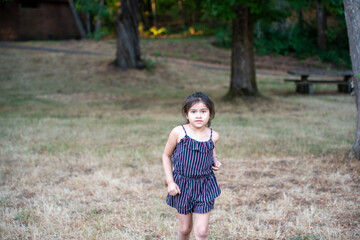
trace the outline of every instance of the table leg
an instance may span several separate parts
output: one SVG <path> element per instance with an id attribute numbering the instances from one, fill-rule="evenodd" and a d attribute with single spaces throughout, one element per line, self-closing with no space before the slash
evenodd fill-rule
<path id="1" fill-rule="evenodd" d="M 296 84 L 296 91 L 297 93 L 306 94 L 312 95 L 314 91 L 313 90 L 313 84 L 303 84 L 299 83 L 301 84 Z"/>
<path id="2" fill-rule="evenodd" d="M 353 76 L 346 76 L 348 75 L 344 76 L 344 82 L 348 83 L 346 84 L 338 84 L 338 92 L 347 93 L 351 93 L 352 88 L 351 81 L 351 77 Z"/>

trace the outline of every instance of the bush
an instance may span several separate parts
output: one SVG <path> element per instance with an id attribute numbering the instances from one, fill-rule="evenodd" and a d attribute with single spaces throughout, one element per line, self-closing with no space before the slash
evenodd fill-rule
<path id="1" fill-rule="evenodd" d="M 216 30 L 215 35 L 214 45 L 220 47 L 229 49 L 231 48 L 232 40 L 232 31 L 231 27 L 223 27 L 225 28 L 220 28 Z"/>
<path id="2" fill-rule="evenodd" d="M 343 68 L 351 68 L 351 63 L 348 48 L 348 41 L 347 37 L 346 26 L 338 26 L 328 29 L 327 33 L 327 38 L 328 50 L 321 50 L 317 48 L 317 32 L 315 27 L 311 25 L 307 25 L 303 27 L 297 25 L 289 26 L 285 32 L 280 31 L 276 24 L 266 23 L 261 22 L 255 27 L 254 34 L 254 43 L 257 56 L 258 55 L 293 55 L 301 60 L 311 56 L 317 56 L 321 61 L 328 62 L 332 62 L 337 64 Z M 230 27 L 225 27 L 216 31 L 214 45 L 225 48 L 231 48 L 231 37 L 232 31 Z"/>

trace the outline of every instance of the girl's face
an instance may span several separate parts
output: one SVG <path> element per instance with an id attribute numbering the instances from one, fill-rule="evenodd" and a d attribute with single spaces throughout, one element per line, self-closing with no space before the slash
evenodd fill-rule
<path id="1" fill-rule="evenodd" d="M 210 118 L 210 111 L 202 101 L 201 101 L 191 106 L 186 116 L 189 121 L 189 124 L 196 128 L 202 128 L 206 126 Z"/>

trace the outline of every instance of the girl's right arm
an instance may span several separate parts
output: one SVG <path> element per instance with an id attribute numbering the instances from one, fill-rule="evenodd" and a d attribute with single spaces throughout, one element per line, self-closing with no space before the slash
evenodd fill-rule
<path id="1" fill-rule="evenodd" d="M 173 196 L 180 194 L 180 190 L 178 186 L 175 182 L 173 177 L 171 157 L 176 146 L 178 137 L 179 135 L 179 127 L 175 127 L 171 132 L 170 134 L 163 153 L 162 158 L 165 176 L 168 187 L 168 193 Z"/>

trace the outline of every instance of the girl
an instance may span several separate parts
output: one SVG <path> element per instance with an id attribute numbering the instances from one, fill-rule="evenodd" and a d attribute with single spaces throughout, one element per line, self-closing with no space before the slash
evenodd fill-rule
<path id="1" fill-rule="evenodd" d="M 219 138 L 219 134 L 210 128 L 211 120 L 215 117 L 214 105 L 208 96 L 200 92 L 197 92 L 186 98 L 182 111 L 187 120 L 187 124 L 175 127 L 170 134 L 164 150 L 162 158 L 165 175 L 168 188 L 167 204 L 177 209 L 178 213 L 179 223 L 178 239 L 189 239 L 193 224 L 193 215 L 194 217 L 194 231 L 196 239 L 208 239 L 208 229 L 210 212 L 214 207 L 215 198 L 219 196 L 221 192 L 213 172 L 220 169 L 221 164 L 217 159 L 215 148 L 215 144 Z"/>

